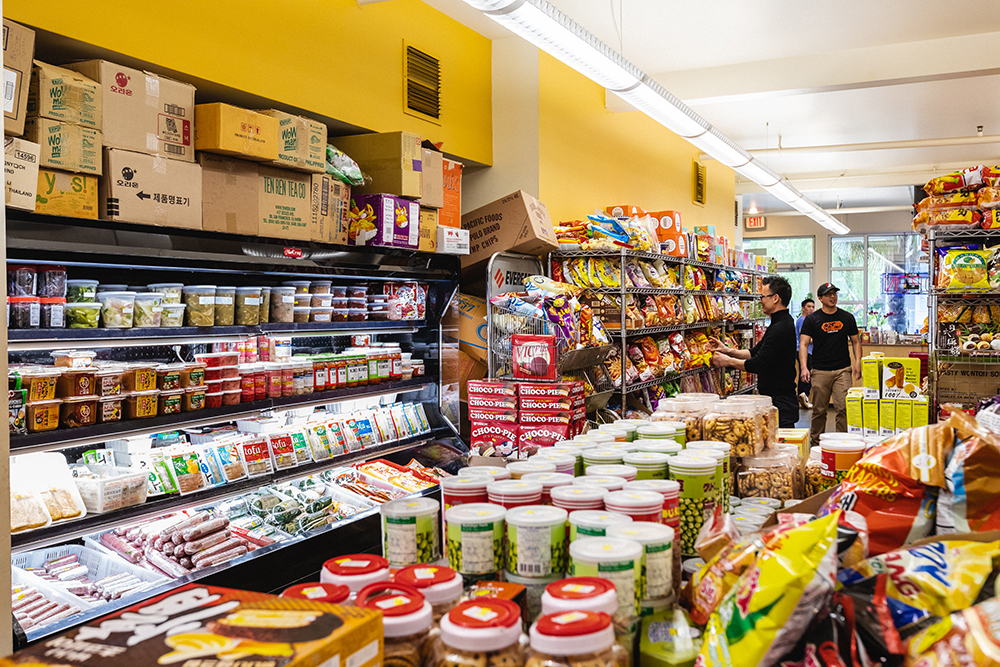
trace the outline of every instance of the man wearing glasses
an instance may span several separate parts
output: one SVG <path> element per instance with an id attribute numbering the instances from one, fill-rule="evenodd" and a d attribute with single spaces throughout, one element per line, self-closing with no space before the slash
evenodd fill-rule
<path id="1" fill-rule="evenodd" d="M 852 369 L 855 378 L 861 378 L 861 365 L 862 349 L 855 317 L 850 313 L 837 307 L 839 288 L 830 283 L 824 283 L 816 290 L 822 307 L 804 319 L 801 329 L 799 348 L 801 379 L 805 382 L 812 382 L 812 395 L 813 407 L 810 438 L 812 447 L 819 445 L 819 435 L 826 430 L 827 409 L 831 401 L 836 411 L 836 432 L 846 432 L 846 395 L 852 384 Z M 811 372 L 806 362 L 806 349 L 813 346 Z M 853 347 L 854 355 L 853 368 L 849 347 Z"/>
<path id="2" fill-rule="evenodd" d="M 759 343 L 749 350 L 728 348 L 715 337 L 710 338 L 710 348 L 714 352 L 712 361 L 715 366 L 738 368 L 757 375 L 758 393 L 771 397 L 773 405 L 779 410 L 779 427 L 784 428 L 793 428 L 798 418 L 798 406 L 796 392 L 795 349 L 795 323 L 788 310 L 792 295 L 791 286 L 784 277 L 769 277 L 764 279 L 761 291 L 761 304 L 764 313 L 770 317 L 770 324 Z"/>

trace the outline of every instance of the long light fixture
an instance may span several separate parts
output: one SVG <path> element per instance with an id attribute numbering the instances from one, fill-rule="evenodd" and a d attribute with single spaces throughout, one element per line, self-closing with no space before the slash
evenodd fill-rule
<path id="1" fill-rule="evenodd" d="M 838 235 L 848 233 L 850 229 L 804 196 L 779 175 L 761 163 L 618 53 L 545 0 L 464 0 L 470 5 L 534 45 L 618 96 L 705 153 L 761 186 L 768 192 Z"/>

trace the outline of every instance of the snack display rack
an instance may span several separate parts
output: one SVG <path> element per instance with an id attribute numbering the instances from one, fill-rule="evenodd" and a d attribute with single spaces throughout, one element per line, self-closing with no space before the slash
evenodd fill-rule
<path id="1" fill-rule="evenodd" d="M 25 553 L 95 546 L 100 533 L 177 512 L 211 508 L 260 487 L 376 459 L 402 465 L 414 458 L 423 466 L 453 469 L 468 448 L 456 435 L 458 366 L 449 356 L 457 344 L 458 257 L 400 249 L 351 247 L 306 242 L 285 242 L 223 233 L 36 215 L 7 209 L 7 265 L 62 265 L 75 277 L 141 285 L 165 279 L 186 283 L 275 284 L 296 279 L 331 280 L 337 285 L 363 282 L 373 286 L 415 280 L 428 285 L 424 320 L 262 324 L 246 326 L 104 329 L 15 329 L 8 332 L 8 363 L 51 363 L 50 351 L 72 349 L 94 350 L 98 360 L 118 362 L 190 361 L 194 354 L 211 351 L 214 343 L 232 343 L 261 336 L 289 338 L 293 353 L 337 352 L 352 346 L 355 335 L 395 344 L 424 362 L 425 375 L 399 381 L 259 400 L 187 412 L 10 436 L 10 456 L 41 452 L 61 452 L 71 464 L 77 462 L 85 451 L 109 440 L 218 425 L 267 415 L 276 410 L 305 410 L 360 399 L 423 405 L 430 429 L 422 433 L 271 473 L 186 494 L 159 495 L 137 505 L 62 521 L 12 535 L 13 560 L 26 563 Z M 313 577 L 326 559 L 345 553 L 380 549 L 378 505 L 324 526 L 257 549 L 222 564 L 201 568 L 175 579 L 151 581 L 140 591 L 27 632 L 31 642 L 194 581 L 271 592 Z M 440 493 L 435 485 L 416 493 L 437 498 Z M 291 243 L 302 245 L 289 254 Z"/>

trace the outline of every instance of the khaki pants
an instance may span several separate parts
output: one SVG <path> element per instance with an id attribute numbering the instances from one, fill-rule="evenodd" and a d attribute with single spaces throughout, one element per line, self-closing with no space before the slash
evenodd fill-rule
<path id="1" fill-rule="evenodd" d="M 832 402 L 836 411 L 836 432 L 847 432 L 846 415 L 846 395 L 852 384 L 852 370 L 849 366 L 842 369 L 830 371 L 816 370 L 811 370 L 811 382 L 812 386 L 811 399 L 813 406 L 810 437 L 811 446 L 818 446 L 820 434 L 826 430 L 827 408 L 828 404 Z"/>

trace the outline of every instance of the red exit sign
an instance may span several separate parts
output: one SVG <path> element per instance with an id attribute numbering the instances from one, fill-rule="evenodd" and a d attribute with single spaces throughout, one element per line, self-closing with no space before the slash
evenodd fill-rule
<path id="1" fill-rule="evenodd" d="M 766 220 L 764 216 L 747 216 L 745 219 L 745 230 L 766 230 Z"/>

